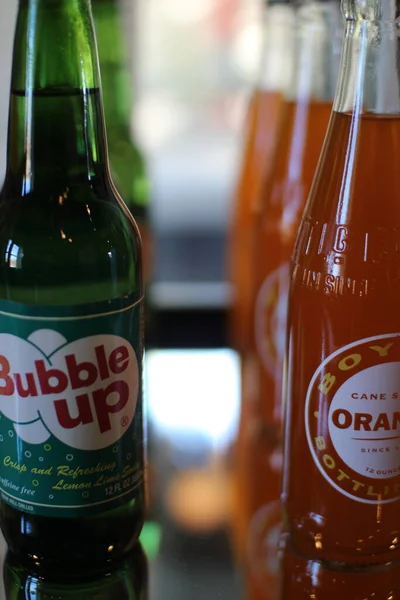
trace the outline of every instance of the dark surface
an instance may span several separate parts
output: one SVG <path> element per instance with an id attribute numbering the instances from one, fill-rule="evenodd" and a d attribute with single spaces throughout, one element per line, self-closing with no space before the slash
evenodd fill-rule
<path id="1" fill-rule="evenodd" d="M 150 574 L 150 600 L 242 600 L 240 576 L 235 571 L 232 566 L 231 554 L 227 536 L 221 531 L 209 536 L 195 537 L 167 528 L 165 534 L 159 557 L 151 563 Z"/>
<path id="2" fill-rule="evenodd" d="M 219 228 L 212 231 L 204 230 L 180 231 L 166 231 L 156 232 L 155 243 L 155 266 L 154 279 L 157 283 L 161 281 L 172 282 L 182 281 L 187 283 L 206 282 L 223 282 L 225 278 L 225 261 L 226 233 Z"/>
<path id="3" fill-rule="evenodd" d="M 225 348 L 227 345 L 227 317 L 226 310 L 220 309 L 194 310 L 186 309 L 172 310 L 159 310 L 154 313 L 154 328 L 152 334 L 148 336 L 148 345 L 151 347 L 157 347 L 161 349 L 186 348 L 195 348 L 199 349 L 210 348 Z"/>
<path id="4" fill-rule="evenodd" d="M 225 258 L 226 236 L 222 230 L 210 231 L 163 232 L 155 234 L 155 266 L 152 286 L 146 292 L 152 309 L 152 323 L 147 332 L 148 346 L 162 348 L 224 348 L 228 346 L 227 317 L 229 302 L 229 287 L 225 279 Z"/>

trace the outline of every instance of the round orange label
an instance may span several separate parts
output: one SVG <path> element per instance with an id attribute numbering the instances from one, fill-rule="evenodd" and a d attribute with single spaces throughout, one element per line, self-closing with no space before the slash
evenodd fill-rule
<path id="1" fill-rule="evenodd" d="M 400 333 L 363 339 L 348 345 L 331 354 L 321 365 L 314 375 L 308 389 L 305 408 L 305 424 L 309 447 L 318 469 L 334 488 L 348 497 L 364 503 L 379 504 L 391 502 L 400 498 Z"/>
<path id="2" fill-rule="evenodd" d="M 289 263 L 285 263 L 271 273 L 265 280 L 259 291 L 256 302 L 255 311 L 255 336 L 258 353 L 261 358 L 264 367 L 271 377 L 275 377 L 277 364 L 281 364 L 283 360 L 285 350 L 287 315 L 287 310 L 290 274 L 290 268 Z"/>

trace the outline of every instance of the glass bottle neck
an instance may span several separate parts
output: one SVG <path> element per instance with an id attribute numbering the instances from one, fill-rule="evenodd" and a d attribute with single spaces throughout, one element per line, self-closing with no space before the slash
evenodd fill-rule
<path id="1" fill-rule="evenodd" d="M 399 60 L 400 56 L 398 34 L 398 23 L 395 19 L 399 17 L 400 11 L 400 2 L 396 0 L 369 0 L 361 11 L 361 1 L 354 0 L 350 2 L 343 2 L 343 11 L 346 17 L 346 24 L 340 73 L 334 107 L 336 111 L 356 114 L 371 113 L 386 115 L 400 114 L 400 73 Z"/>
<path id="2" fill-rule="evenodd" d="M 292 100 L 300 100 L 307 101 L 311 99 L 315 100 L 332 102 L 334 97 L 339 69 L 341 47 L 343 35 L 343 21 L 338 0 L 305 0 L 298 6 L 296 18 L 296 32 L 294 54 L 294 75 L 288 91 L 288 98 Z"/>
<path id="3" fill-rule="evenodd" d="M 15 36 L 9 120 L 8 152 L 6 184 L 11 185 L 15 194 L 24 195 L 36 188 L 44 189 L 57 183 L 63 186 L 74 181 L 90 180 L 99 175 L 103 175 L 107 167 L 107 152 L 100 87 L 100 80 L 96 44 L 89 0 L 20 0 Z"/>
<path id="4" fill-rule="evenodd" d="M 400 0 L 342 0 L 342 7 L 346 20 L 357 20 L 380 21 L 393 21 L 400 17 Z"/>
<path id="5" fill-rule="evenodd" d="M 130 78 L 125 45 L 121 26 L 118 0 L 92 0 L 92 8 L 95 25 L 100 63 L 104 106 L 108 125 L 119 125 L 126 126 L 130 119 L 131 101 Z"/>
<path id="6" fill-rule="evenodd" d="M 263 35 L 264 40 L 262 53 L 261 68 L 259 78 L 259 86 L 261 90 L 268 91 L 281 92 L 286 90 L 293 75 L 292 69 L 293 45 L 295 22 L 295 11 L 294 6 L 288 3 L 275 3 L 266 5 Z"/>

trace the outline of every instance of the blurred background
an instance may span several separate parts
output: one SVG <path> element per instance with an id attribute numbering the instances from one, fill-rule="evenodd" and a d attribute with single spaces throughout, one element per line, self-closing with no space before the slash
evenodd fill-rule
<path id="1" fill-rule="evenodd" d="M 226 244 L 244 120 L 250 91 L 258 69 L 262 42 L 262 3 L 258 0 L 120 0 L 121 24 L 127 45 L 132 97 L 130 102 L 131 134 L 144 157 L 149 187 L 150 272 L 147 296 L 151 313 L 146 358 L 146 399 L 149 417 L 149 464 L 150 516 L 142 540 L 150 558 L 150 600 L 242 599 L 240 576 L 235 569 L 229 542 L 229 520 L 232 514 L 232 447 L 237 432 L 240 404 L 240 362 L 237 353 L 229 347 L 227 332 L 227 312 L 232 297 L 226 274 Z M 0 182 L 4 176 L 11 56 L 17 0 L 2 0 L 0 10 L 0 132 Z"/>

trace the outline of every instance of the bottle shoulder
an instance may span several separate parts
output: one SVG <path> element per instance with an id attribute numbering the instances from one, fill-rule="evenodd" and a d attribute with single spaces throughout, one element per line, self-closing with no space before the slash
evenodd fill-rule
<path id="1" fill-rule="evenodd" d="M 88 235 L 93 233 L 99 236 L 105 233 L 111 236 L 116 235 L 118 229 L 124 230 L 129 235 L 136 237 L 138 233 L 137 225 L 127 209 L 125 204 L 111 182 L 86 182 L 82 183 L 78 181 L 71 184 L 66 183 L 50 185 L 40 185 L 30 193 L 22 194 L 15 193 L 11 186 L 5 185 L 0 193 L 0 227 L 17 226 L 20 231 L 36 235 L 46 231 L 50 233 L 58 228 L 60 224 L 68 224 L 75 230 Z M 27 227 L 33 220 L 40 230 Z"/>
<path id="2" fill-rule="evenodd" d="M 40 302 L 55 301 L 65 301 L 65 294 L 71 295 L 73 289 L 76 302 L 103 300 L 134 292 L 141 296 L 141 246 L 140 235 L 136 224 L 129 212 L 111 188 L 99 186 L 72 186 L 62 192 L 34 192 L 23 197 L 8 197 L 5 191 L 0 196 L 0 271 L 3 275 L 0 281 L 0 298 L 3 291 L 9 299 L 30 296 L 29 290 L 34 291 Z"/>

